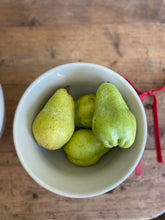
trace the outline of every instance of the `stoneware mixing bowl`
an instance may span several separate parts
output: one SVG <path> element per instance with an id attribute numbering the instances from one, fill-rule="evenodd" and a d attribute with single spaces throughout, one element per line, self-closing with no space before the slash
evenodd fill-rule
<path id="1" fill-rule="evenodd" d="M 14 119 L 13 130 L 13 134 L 16 152 L 23 166 L 29 175 L 39 184 L 43 187 L 52 192 L 63 196 L 75 198 L 82 198 L 96 196 L 113 189 L 123 182 L 134 170 L 142 156 L 145 146 L 147 134 L 147 125 L 145 113 L 143 106 L 138 96 L 134 90 L 126 80 L 118 74 L 107 68 L 99 65 L 87 63 L 71 63 L 56 67 L 43 74 L 32 83 L 27 89 L 23 95 L 17 107 Z M 108 153 L 95 165 L 87 167 L 80 167 L 75 165 L 68 161 L 63 150 L 50 151 L 38 146 L 33 137 L 32 132 L 32 123 L 36 115 L 48 99 L 58 88 L 70 86 L 70 93 L 75 99 L 85 94 L 95 93 L 99 85 L 107 81 L 113 83 L 120 91 L 129 107 L 136 117 L 137 123 L 137 132 L 135 141 L 132 147 L 127 149 L 114 148 Z"/>

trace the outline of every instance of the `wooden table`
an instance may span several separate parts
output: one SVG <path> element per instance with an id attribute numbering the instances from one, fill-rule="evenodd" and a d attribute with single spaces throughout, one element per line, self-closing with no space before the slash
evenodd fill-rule
<path id="1" fill-rule="evenodd" d="M 146 148 L 141 162 L 142 168 L 142 177 L 138 179 L 134 173 L 123 183 L 114 190 L 101 196 L 85 199 L 72 199 L 59 196 L 48 191 L 41 187 L 29 177 L 21 165 L 15 151 L 12 135 L 12 128 L 14 113 L 19 100 L 25 90 L 33 80 L 47 70 L 58 65 L 71 62 L 90 62 L 100 64 L 108 67 L 128 78 L 142 91 L 159 88 L 165 83 L 165 0 L 152 0 L 148 1 L 140 0 L 106 0 L 102 1 L 96 0 L 35 0 L 0 0 L 0 82 L 3 87 L 6 106 L 6 123 L 4 133 L 0 143 L 0 219 L 5 220 L 39 220 L 88 219 L 92 220 L 103 219 L 150 219 L 157 216 L 165 211 L 165 164 L 159 164 L 156 159 L 156 155 L 152 111 L 152 97 L 146 98 L 144 105 L 148 122 L 148 134 Z M 159 119 L 162 149 L 163 156 L 165 161 L 165 92 L 157 94 Z"/>

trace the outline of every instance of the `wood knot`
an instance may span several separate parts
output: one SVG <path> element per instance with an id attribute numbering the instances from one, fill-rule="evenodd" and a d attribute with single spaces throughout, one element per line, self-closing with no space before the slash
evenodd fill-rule
<path id="1" fill-rule="evenodd" d="M 33 193 L 32 196 L 33 199 L 38 199 L 38 195 L 35 193 Z"/>
<path id="2" fill-rule="evenodd" d="M 152 105 L 148 103 L 149 104 L 145 104 L 145 108 L 148 110 L 151 110 L 152 109 Z"/>
<path id="3" fill-rule="evenodd" d="M 154 125 L 150 125 L 149 127 L 148 125 L 148 132 L 151 137 L 154 137 L 155 136 Z M 160 139 L 161 138 L 162 138 L 164 134 L 164 129 L 163 128 L 159 126 Z"/>

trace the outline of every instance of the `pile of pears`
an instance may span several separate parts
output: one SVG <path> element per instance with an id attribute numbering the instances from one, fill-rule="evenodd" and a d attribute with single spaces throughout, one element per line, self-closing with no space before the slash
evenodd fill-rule
<path id="1" fill-rule="evenodd" d="M 34 119 L 32 126 L 33 135 L 37 143 L 41 146 L 49 150 L 54 150 L 62 148 L 66 154 L 68 160 L 77 165 L 82 166 L 89 166 L 98 162 L 102 156 L 106 154 L 111 149 L 114 147 L 128 148 L 132 146 L 134 142 L 136 134 L 136 121 L 135 117 L 128 107 L 125 101 L 116 86 L 108 82 L 103 82 L 97 89 L 96 94 L 87 94 L 80 97 L 75 101 L 66 88 L 61 88 L 57 90 Z"/>

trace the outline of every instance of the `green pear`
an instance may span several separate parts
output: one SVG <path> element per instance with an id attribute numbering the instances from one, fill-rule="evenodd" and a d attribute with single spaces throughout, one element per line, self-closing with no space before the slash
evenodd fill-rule
<path id="1" fill-rule="evenodd" d="M 103 144 L 97 140 L 93 134 L 92 130 L 88 129 L 82 129 L 75 131 L 72 137 L 69 141 L 63 148 L 66 154 L 68 159 L 73 163 L 80 166 L 89 166 L 94 164 L 98 162 L 102 156 L 110 150 L 110 149 L 107 148 L 103 146 Z"/>
<path id="2" fill-rule="evenodd" d="M 47 149 L 52 150 L 58 149 L 62 147 L 71 137 L 74 131 L 75 127 L 74 116 L 75 118 L 75 106 L 74 101 L 70 94 L 68 94 L 67 90 L 63 88 L 61 88 L 56 91 L 53 95 L 47 102 L 43 108 L 38 114 L 34 120 L 32 127 L 33 134 L 38 144 Z"/>
<path id="3" fill-rule="evenodd" d="M 95 101 L 95 95 L 89 94 L 91 95 L 86 95 L 82 96 L 78 99 L 75 102 L 75 123 L 76 127 L 85 128 L 91 128 L 92 126 L 92 120 L 94 111 Z"/>
<path id="4" fill-rule="evenodd" d="M 116 146 L 118 145 L 123 148 L 129 148 L 134 142 L 136 134 L 136 121 L 135 117 L 128 107 L 117 87 L 110 83 L 102 83 L 97 90 L 96 95 L 95 105 L 95 109 L 92 124 L 92 128 L 93 132 L 97 139 L 103 143 L 105 147 L 111 148 Z"/>

